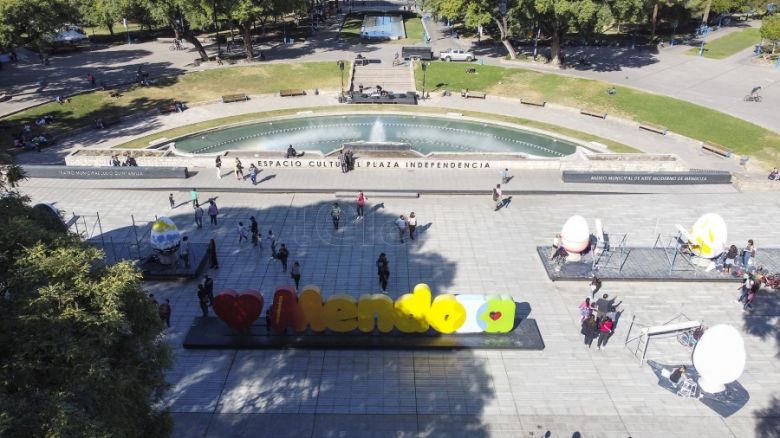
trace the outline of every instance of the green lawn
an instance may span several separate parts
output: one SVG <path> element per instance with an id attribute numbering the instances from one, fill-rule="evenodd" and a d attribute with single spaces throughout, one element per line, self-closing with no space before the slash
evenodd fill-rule
<path id="1" fill-rule="evenodd" d="M 441 108 L 425 108 L 417 106 L 353 105 L 337 106 L 288 109 L 238 115 L 201 122 L 148 135 L 117 146 L 117 148 L 146 148 L 150 142 L 163 138 L 172 139 L 197 132 L 221 126 L 261 120 L 282 116 L 295 114 L 301 111 L 310 111 L 314 113 L 351 111 L 358 112 L 396 112 L 401 111 L 405 112 L 443 114 L 451 111 L 451 109 Z M 617 142 L 575 130 L 554 125 L 515 117 L 471 111 L 465 111 L 465 116 L 483 119 L 500 121 L 533 128 L 545 130 L 581 140 L 587 142 L 595 141 L 608 146 L 611 151 L 621 153 L 640 152 L 636 149 Z"/>
<path id="2" fill-rule="evenodd" d="M 424 30 L 421 19 L 418 17 L 404 19 L 404 23 L 406 32 L 406 39 L 399 40 L 405 44 L 413 44 L 420 43 L 424 41 Z"/>
<path id="3" fill-rule="evenodd" d="M 738 53 L 740 51 L 757 44 L 761 41 L 760 32 L 758 28 L 748 28 L 743 30 L 735 32 L 713 40 L 704 45 L 704 49 L 703 56 L 708 58 L 717 59 L 722 59 Z M 699 48 L 695 47 L 688 50 L 687 54 L 698 56 Z"/>
<path id="4" fill-rule="evenodd" d="M 464 64 L 432 62 L 426 72 L 426 89 L 433 91 L 441 90 L 447 87 L 454 93 L 459 93 L 463 88 L 516 98 L 539 99 L 570 106 L 604 111 L 616 116 L 666 126 L 672 131 L 696 139 L 710 141 L 726 146 L 741 155 L 748 155 L 767 164 L 777 161 L 780 157 L 780 135 L 751 123 L 708 108 L 669 97 L 647 93 L 628 88 L 618 87 L 615 95 L 610 96 L 607 91 L 611 84 L 592 80 L 574 78 L 519 69 L 469 64 L 468 68 L 476 68 L 477 74 L 466 74 Z M 418 89 L 422 89 L 422 74 L 418 65 L 416 75 Z"/>
<path id="5" fill-rule="evenodd" d="M 281 89 L 296 88 L 311 90 L 315 88 L 338 88 L 340 84 L 340 72 L 335 62 L 318 62 L 290 64 L 269 64 L 211 70 L 178 76 L 151 87 L 135 87 L 123 92 L 121 97 L 112 99 L 107 91 L 97 91 L 72 97 L 70 102 L 62 104 L 50 103 L 24 111 L 0 120 L 0 149 L 9 148 L 13 143 L 12 134 L 20 131 L 24 123 L 32 123 L 42 115 L 52 115 L 55 121 L 45 129 L 50 136 L 60 134 L 79 127 L 92 125 L 97 118 L 113 114 L 122 115 L 153 110 L 164 103 L 174 99 L 186 104 L 218 99 L 221 95 L 238 93 L 253 94 L 275 93 Z"/>

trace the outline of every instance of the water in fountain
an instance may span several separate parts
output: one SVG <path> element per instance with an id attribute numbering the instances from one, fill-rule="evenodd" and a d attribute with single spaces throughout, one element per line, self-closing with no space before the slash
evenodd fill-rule
<path id="1" fill-rule="evenodd" d="M 377 119 L 373 125 L 370 134 L 369 138 L 369 142 L 376 143 L 382 142 L 386 141 L 386 137 L 384 127 L 380 119 Z"/>

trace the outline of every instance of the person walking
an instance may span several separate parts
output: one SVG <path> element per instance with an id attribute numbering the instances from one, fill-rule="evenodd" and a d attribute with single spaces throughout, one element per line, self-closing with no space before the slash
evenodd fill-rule
<path id="1" fill-rule="evenodd" d="M 409 217 L 407 221 L 407 223 L 409 231 L 409 236 L 411 240 L 415 240 L 414 234 L 417 226 L 417 219 L 415 213 L 416 212 L 411 212 Z"/>
<path id="2" fill-rule="evenodd" d="M 398 229 L 399 233 L 400 243 L 404 243 L 404 237 L 407 227 L 407 222 L 404 215 L 400 215 L 398 219 L 396 219 L 395 224 Z"/>
<path id="3" fill-rule="evenodd" d="M 291 269 L 291 277 L 294 281 L 295 282 L 296 290 L 298 290 L 300 286 L 299 286 L 301 275 L 301 269 L 300 265 L 298 261 L 295 261 Z"/>
<path id="4" fill-rule="evenodd" d="M 258 224 L 254 216 L 253 216 L 249 218 L 251 223 L 250 225 L 250 229 L 253 247 L 257 247 L 259 242 L 259 229 Z"/>
<path id="5" fill-rule="evenodd" d="M 196 207 L 194 214 L 195 216 L 195 223 L 198 229 L 201 229 L 203 225 L 203 221 L 204 211 L 200 204 L 197 204 Z"/>
<path id="6" fill-rule="evenodd" d="M 389 270 L 389 261 L 388 261 L 385 253 L 381 253 L 376 261 L 376 265 L 378 272 L 379 281 L 383 292 L 386 293 L 387 285 L 390 273 Z"/>
<path id="7" fill-rule="evenodd" d="M 595 295 L 598 293 L 602 286 L 602 282 L 595 274 L 592 279 L 590 284 L 591 296 L 591 301 L 595 299 Z"/>
<path id="8" fill-rule="evenodd" d="M 161 319 L 166 325 L 167 328 L 170 328 L 170 318 L 172 310 L 170 303 L 170 300 L 166 298 L 164 303 L 160 304 L 158 313 Z"/>
<path id="9" fill-rule="evenodd" d="M 584 336 L 584 343 L 587 348 L 590 349 L 592 345 L 593 340 L 598 336 L 599 332 L 599 328 L 595 316 L 591 313 L 588 317 L 583 320 L 581 324 L 581 332 Z"/>
<path id="10" fill-rule="evenodd" d="M 756 247 L 753 240 L 749 239 L 747 244 L 741 254 L 742 264 L 746 271 L 752 259 L 754 259 L 756 254 Z"/>
<path id="11" fill-rule="evenodd" d="M 277 254 L 277 258 L 280 260 L 282 264 L 283 272 L 287 272 L 288 265 L 288 261 L 289 253 L 284 243 L 282 243 L 279 250 Z"/>
<path id="12" fill-rule="evenodd" d="M 272 258 L 276 258 L 277 257 L 276 244 L 276 240 L 274 235 L 272 229 L 269 228 L 268 235 L 267 239 L 268 238 L 272 252 Z"/>
<path id="13" fill-rule="evenodd" d="M 189 255 L 190 251 L 190 244 L 189 240 L 187 236 L 183 236 L 180 247 L 180 257 L 184 262 L 187 269 L 190 265 L 190 259 Z"/>
<path id="14" fill-rule="evenodd" d="M 501 185 L 497 184 L 495 188 L 493 189 L 492 194 L 492 198 L 495 203 L 495 211 L 497 211 L 501 208 L 503 204 L 503 200 L 502 198 L 503 194 L 502 192 Z"/>
<path id="15" fill-rule="evenodd" d="M 207 296 L 208 297 L 209 305 L 213 306 L 214 298 L 214 293 L 213 295 L 214 288 L 214 284 L 213 280 L 209 275 L 205 275 L 202 283 Z"/>
<path id="16" fill-rule="evenodd" d="M 596 302 L 597 317 L 599 321 L 603 320 L 611 310 L 617 297 L 608 300 L 608 294 L 603 294 L 602 298 L 598 299 Z"/>
<path id="17" fill-rule="evenodd" d="M 208 214 L 210 217 L 210 224 L 216 226 L 218 225 L 217 220 L 217 216 L 219 212 L 215 202 L 212 200 L 213 201 L 209 201 Z"/>
<path id="18" fill-rule="evenodd" d="M 242 180 L 244 176 L 243 171 L 243 165 L 239 158 L 237 157 L 236 156 L 234 163 L 234 171 L 236 175 L 237 180 Z"/>
<path id="19" fill-rule="evenodd" d="M 203 318 L 208 316 L 208 307 L 209 303 L 207 294 L 203 285 L 199 283 L 198 287 L 198 291 L 197 295 Z"/>
<path id="20" fill-rule="evenodd" d="M 592 313 L 593 307 L 591 303 L 591 299 L 587 296 L 582 303 L 578 306 L 581 318 L 581 322 L 587 319 Z"/>
<path id="21" fill-rule="evenodd" d="M 223 178 L 222 177 L 221 169 L 222 165 L 222 163 L 221 156 L 217 155 L 215 161 L 215 166 L 218 178 L 219 179 Z"/>
<path id="22" fill-rule="evenodd" d="M 741 291 L 741 294 L 737 301 L 738 302 L 743 302 L 747 301 L 747 298 L 750 292 L 753 288 L 755 284 L 753 278 L 748 273 L 744 273 L 743 282 L 740 288 L 737 289 Z"/>
<path id="23" fill-rule="evenodd" d="M 500 171 L 501 181 L 502 184 L 505 184 L 509 182 L 509 173 L 508 168 L 506 168 Z"/>
<path id="24" fill-rule="evenodd" d="M 238 226 L 237 227 L 237 232 L 239 240 L 238 241 L 239 245 L 242 245 L 243 241 L 247 241 L 247 231 L 243 224 L 243 222 L 239 222 Z"/>
<path id="25" fill-rule="evenodd" d="M 609 338 L 613 332 L 613 324 L 612 320 L 607 316 L 604 321 L 603 320 L 599 326 L 599 332 L 598 336 L 597 349 L 600 350 L 605 349 Z"/>
<path id="26" fill-rule="evenodd" d="M 216 244 L 214 239 L 210 239 L 207 251 L 209 258 L 210 264 L 210 268 L 215 269 L 219 268 L 217 256 L 217 251 Z"/>
<path id="27" fill-rule="evenodd" d="M 175 202 L 174 197 L 172 193 L 170 193 L 168 198 L 170 206 L 171 209 L 175 208 Z"/>
<path id="28" fill-rule="evenodd" d="M 197 208 L 198 202 L 198 192 L 196 188 L 193 188 L 190 193 L 192 205 L 193 209 Z"/>
<path id="29" fill-rule="evenodd" d="M 359 191 L 356 201 L 357 209 L 357 218 L 355 219 L 362 219 L 364 215 L 364 209 L 367 198 L 362 191 Z"/>
<path id="30" fill-rule="evenodd" d="M 250 175 L 250 179 L 253 185 L 257 185 L 257 178 L 258 170 L 256 166 L 255 166 L 254 163 L 250 164 L 250 171 L 249 169 Z"/>
<path id="31" fill-rule="evenodd" d="M 342 212 L 337 202 L 335 203 L 334 203 L 330 213 L 334 227 L 335 231 L 339 229 L 339 223 L 341 216 Z"/>

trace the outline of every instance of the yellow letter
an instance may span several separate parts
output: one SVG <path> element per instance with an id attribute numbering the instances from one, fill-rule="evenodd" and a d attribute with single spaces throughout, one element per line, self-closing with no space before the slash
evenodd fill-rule
<path id="1" fill-rule="evenodd" d="M 464 324 L 466 317 L 466 311 L 462 304 L 457 301 L 454 295 L 448 294 L 438 296 L 433 300 L 427 319 L 431 327 L 440 333 L 449 334 L 454 332 Z"/>
<path id="2" fill-rule="evenodd" d="M 325 330 L 327 326 L 325 320 L 320 288 L 314 285 L 305 285 L 299 297 L 298 303 L 306 322 L 314 332 L 321 332 Z"/>
<path id="3" fill-rule="evenodd" d="M 430 309 L 431 301 L 431 293 L 429 288 L 425 283 L 416 285 L 412 294 L 403 294 L 395 303 L 395 325 L 398 330 L 405 333 L 425 333 L 429 328 L 429 324 L 427 320 L 427 315 Z"/>
<path id="4" fill-rule="evenodd" d="M 358 326 L 361 331 L 367 333 L 373 332 L 375 325 L 375 314 L 378 321 L 377 325 L 380 332 L 384 333 L 388 333 L 392 331 L 394 327 L 394 305 L 392 300 L 388 295 L 378 293 L 376 294 L 365 294 L 360 297 L 358 304 Z"/>
<path id="5" fill-rule="evenodd" d="M 326 324 L 329 329 L 335 332 L 349 332 L 354 330 L 358 327 L 357 314 L 357 302 L 352 296 L 344 294 L 337 294 L 328 298 L 324 306 Z"/>

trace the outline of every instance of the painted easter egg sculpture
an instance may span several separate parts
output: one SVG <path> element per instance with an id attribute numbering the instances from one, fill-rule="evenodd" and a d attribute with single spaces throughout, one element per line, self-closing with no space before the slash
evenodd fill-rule
<path id="1" fill-rule="evenodd" d="M 727 239 L 727 227 L 725 221 L 720 215 L 713 213 L 707 213 L 699 218 L 694 224 L 690 231 L 691 239 L 691 250 L 697 255 L 701 257 L 710 259 L 719 256 L 723 252 L 726 247 Z"/>
<path id="2" fill-rule="evenodd" d="M 561 238 L 563 247 L 570 253 L 579 253 L 585 250 L 588 246 L 590 242 L 590 236 L 588 224 L 586 220 L 582 216 L 574 215 L 569 218 L 564 224 L 561 231 Z"/>
<path id="3" fill-rule="evenodd" d="M 706 330 L 696 345 L 693 354 L 693 364 L 700 375 L 698 382 L 699 387 L 704 391 L 710 393 L 717 393 L 725 390 L 725 385 L 738 379 L 743 373 L 746 360 L 746 353 L 743 339 L 739 331 L 732 326 L 725 324 L 718 324 Z"/>
<path id="4" fill-rule="evenodd" d="M 150 234 L 150 243 L 152 248 L 159 253 L 172 253 L 178 250 L 181 242 L 181 235 L 175 223 L 169 217 L 161 217 L 153 223 Z"/>

